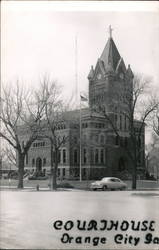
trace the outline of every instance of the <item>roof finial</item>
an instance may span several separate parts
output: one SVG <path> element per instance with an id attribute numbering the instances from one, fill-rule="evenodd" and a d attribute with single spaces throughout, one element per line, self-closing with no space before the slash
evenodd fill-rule
<path id="1" fill-rule="evenodd" d="M 113 30 L 110 24 L 109 26 L 109 35 L 111 39 L 112 37 L 112 32 Z"/>

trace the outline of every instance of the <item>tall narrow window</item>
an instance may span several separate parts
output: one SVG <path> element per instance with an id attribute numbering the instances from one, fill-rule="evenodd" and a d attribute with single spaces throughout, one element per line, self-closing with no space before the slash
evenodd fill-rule
<path id="1" fill-rule="evenodd" d="M 118 117 L 116 113 L 115 116 L 115 125 L 116 129 L 117 127 L 118 123 L 117 125 L 118 119 Z"/>
<path id="2" fill-rule="evenodd" d="M 43 158 L 43 166 L 47 165 L 46 164 L 46 158 Z"/>
<path id="3" fill-rule="evenodd" d="M 63 149 L 63 163 L 66 163 L 66 149 Z"/>
<path id="4" fill-rule="evenodd" d="M 74 152 L 74 163 L 77 164 L 77 149 L 75 149 Z"/>
<path id="5" fill-rule="evenodd" d="M 125 126 L 124 127 L 126 131 L 127 129 L 127 119 L 125 114 Z"/>
<path id="6" fill-rule="evenodd" d="M 104 137 L 105 136 L 101 135 L 101 141 L 100 139 L 102 145 L 104 142 Z"/>
<path id="7" fill-rule="evenodd" d="M 85 148 L 83 152 L 84 154 L 83 159 L 85 164 L 87 161 L 87 152 Z"/>
<path id="8" fill-rule="evenodd" d="M 103 165 L 104 161 L 104 151 L 105 150 L 101 149 L 100 156 L 100 161 Z"/>
<path id="9" fill-rule="evenodd" d="M 63 168 L 63 176 L 65 176 L 65 168 Z"/>
<path id="10" fill-rule="evenodd" d="M 120 130 L 122 130 L 122 115 L 120 115 Z"/>
<path id="11" fill-rule="evenodd" d="M 96 149 L 95 152 L 95 163 L 98 163 L 99 156 L 98 153 L 98 149 Z"/>

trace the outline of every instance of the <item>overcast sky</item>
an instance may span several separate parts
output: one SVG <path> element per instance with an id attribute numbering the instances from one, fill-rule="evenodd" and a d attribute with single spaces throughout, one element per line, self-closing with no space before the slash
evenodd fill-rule
<path id="1" fill-rule="evenodd" d="M 108 31 L 108 26 L 111 25 L 113 29 L 113 38 L 119 51 L 125 62 L 126 66 L 130 64 L 133 71 L 142 73 L 152 75 L 156 86 L 159 85 L 159 2 L 119 2 L 64 2 L 20 1 L 2 1 L 2 20 L 1 24 L 2 30 L 2 71 L 2 82 L 12 81 L 13 82 L 18 78 L 27 84 L 38 84 L 39 78 L 46 73 L 63 85 L 65 94 L 72 93 L 75 89 L 75 37 L 77 36 L 78 85 L 80 91 L 87 91 L 88 87 L 88 82 L 87 78 L 91 65 L 95 66 L 96 63 L 101 54 L 109 36 Z"/>

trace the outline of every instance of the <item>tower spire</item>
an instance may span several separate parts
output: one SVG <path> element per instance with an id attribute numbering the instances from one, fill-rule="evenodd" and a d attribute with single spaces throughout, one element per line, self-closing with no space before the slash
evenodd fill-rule
<path id="1" fill-rule="evenodd" d="M 110 24 L 109 27 L 109 37 L 112 38 L 112 32 L 113 30 Z"/>

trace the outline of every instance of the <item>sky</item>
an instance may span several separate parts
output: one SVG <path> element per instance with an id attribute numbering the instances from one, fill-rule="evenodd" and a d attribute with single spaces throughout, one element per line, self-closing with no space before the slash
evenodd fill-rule
<path id="1" fill-rule="evenodd" d="M 118 50 L 126 65 L 130 64 L 133 72 L 137 72 L 147 75 L 153 76 L 154 80 L 153 86 L 159 87 L 159 3 L 154 1 L 139 2 L 127 1 L 112 2 L 98 1 L 78 2 L 30 1 L 2 1 L 1 16 L 1 79 L 4 84 L 8 82 L 14 83 L 18 78 L 23 84 L 34 86 L 38 85 L 40 79 L 46 74 L 63 86 L 64 95 L 68 96 L 75 92 L 77 81 L 78 83 L 78 92 L 88 91 L 88 81 L 87 77 L 92 64 L 94 67 L 103 50 L 109 36 L 108 29 L 110 24 L 113 29 L 113 38 Z M 77 47 L 74 43 L 77 38 Z M 78 77 L 76 82 L 76 72 Z"/>

